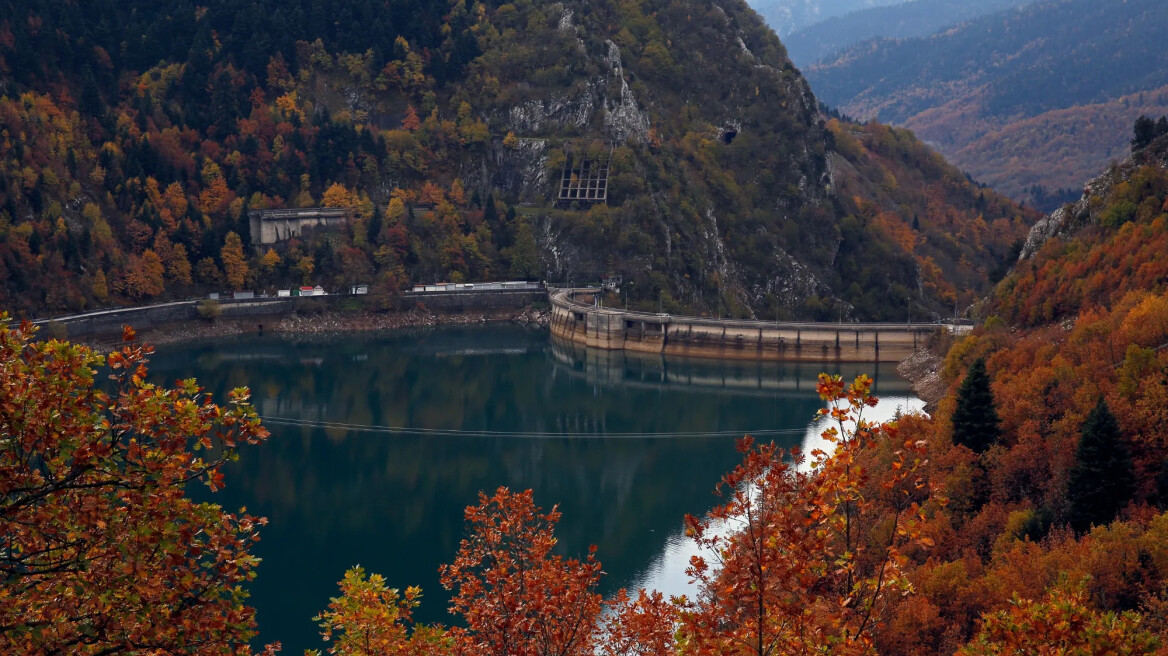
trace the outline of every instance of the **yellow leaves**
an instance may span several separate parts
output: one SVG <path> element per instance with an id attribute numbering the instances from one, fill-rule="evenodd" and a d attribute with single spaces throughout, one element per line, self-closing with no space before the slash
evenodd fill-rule
<path id="1" fill-rule="evenodd" d="M 248 267 L 241 240 L 238 234 L 230 231 L 226 236 L 224 245 L 220 252 L 220 258 L 222 262 L 225 276 L 229 284 L 235 290 L 243 289 L 248 273 Z"/>
<path id="2" fill-rule="evenodd" d="M 266 271 L 271 272 L 278 268 L 281 262 L 280 256 L 270 247 L 264 254 L 261 259 L 261 265 Z"/>
<path id="3" fill-rule="evenodd" d="M 322 200 L 323 207 L 350 208 L 357 206 L 358 198 L 355 194 L 340 183 L 334 183 L 325 191 Z"/>

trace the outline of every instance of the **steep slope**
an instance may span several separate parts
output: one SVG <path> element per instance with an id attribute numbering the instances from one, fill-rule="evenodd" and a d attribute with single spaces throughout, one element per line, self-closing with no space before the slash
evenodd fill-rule
<path id="1" fill-rule="evenodd" d="M 875 642 L 881 654 L 951 654 L 986 626 L 993 612 L 1008 610 L 1011 619 L 1020 617 L 1018 599 L 1060 598 L 1077 588 L 1086 613 L 1140 613 L 1140 627 L 1163 639 L 1168 636 L 1164 607 L 1168 568 L 1168 376 L 1168 273 L 1163 256 L 1168 244 L 1168 138 L 1163 137 L 1088 184 L 1084 199 L 1053 214 L 1036 227 L 1014 272 L 1001 282 L 985 309 L 990 318 L 951 347 L 939 371 L 950 389 L 929 418 L 908 418 L 899 424 L 902 439 L 926 439 L 933 446 L 931 483 L 946 491 L 948 504 L 926 530 L 936 546 L 909 558 L 914 592 L 893 602 Z M 1101 402 L 1114 418 L 1103 455 L 1086 447 Z M 977 360 L 983 360 L 993 407 L 987 397 L 962 392 Z M 987 447 L 958 440 L 970 428 L 997 424 L 996 437 Z M 1053 626 L 1035 637 L 1044 646 L 1068 643 Z M 984 637 L 957 653 L 1002 653 L 1007 649 L 986 649 Z M 1112 643 L 1081 650 L 1098 654 L 1122 652 Z M 1079 641 L 1091 633 L 1075 626 L 1072 636 Z M 1009 639 L 1014 646 L 1027 639 L 1016 634 Z M 1152 645 L 1131 651 L 1156 654 Z M 1089 485 L 1075 485 L 1089 471 Z M 1115 480 L 1132 483 L 1108 488 Z"/>
<path id="2" fill-rule="evenodd" d="M 611 272 L 633 282 L 631 300 L 676 311 L 788 317 L 835 316 L 841 303 L 851 316 L 900 318 L 910 302 L 934 312 L 951 305 L 951 294 L 984 291 L 1005 247 L 939 261 L 945 283 L 929 282 L 908 242 L 884 238 L 886 247 L 848 249 L 847 220 L 858 212 L 855 200 L 834 193 L 831 140 L 810 91 L 771 31 L 739 0 L 695 4 L 681 1 L 521 3 L 347 2 L 336 7 L 321 0 L 252 2 L 243 12 L 224 0 L 197 7 L 176 0 L 157 12 L 134 2 L 89 4 L 58 0 L 34 7 L 8 2 L 4 14 L 26 16 L 0 32 L 0 69 L 12 73 L 0 107 L 10 139 L 1 143 L 3 307 L 48 312 L 179 295 L 207 289 L 372 282 L 379 295 L 392 295 L 410 282 L 524 277 L 557 281 L 596 280 Z M 261 253 L 250 250 L 249 209 L 319 205 L 355 207 L 355 219 L 345 231 L 287 242 Z M 609 165 L 606 204 L 559 199 L 562 180 L 579 180 L 582 162 Z M 953 196 L 952 214 L 969 223 L 982 219 L 969 194 Z M 992 203 L 986 222 L 1021 216 L 1009 203 Z M 860 191 L 885 183 L 860 176 L 849 184 Z M 852 277 L 857 262 L 873 273 L 866 281 Z M 861 303 L 864 297 L 883 294 L 888 303 Z"/>
<path id="3" fill-rule="evenodd" d="M 1057 210 L 1033 227 L 1014 271 L 997 287 L 988 309 L 1012 323 L 1025 326 L 1042 325 L 1072 317 L 1094 307 L 1111 308 L 1132 291 L 1163 292 L 1168 282 L 1168 213 L 1168 139 L 1162 137 L 1088 183 L 1080 200 Z"/>
<path id="4" fill-rule="evenodd" d="M 793 62 L 802 69 L 820 60 L 859 42 L 877 38 L 900 39 L 928 36 L 942 29 L 982 16 L 1028 4 L 1035 0 L 983 0 L 979 2 L 969 2 L 961 0 L 912 0 L 901 4 L 863 9 L 825 19 L 812 25 L 799 28 L 783 39 Z"/>
<path id="5" fill-rule="evenodd" d="M 909 127 L 963 168 L 978 176 L 994 176 L 998 189 L 1016 198 L 1027 199 L 1027 189 L 1036 185 L 1052 190 L 1076 185 L 1107 164 L 1106 156 L 1123 146 L 1120 133 L 1082 129 L 1084 114 L 1105 114 L 1110 125 L 1130 125 L 1131 112 L 1163 114 L 1158 91 L 1168 76 L 1168 55 L 1161 46 L 1161 31 L 1168 22 L 1168 6 L 1156 0 L 1050 0 L 976 20 L 928 38 L 864 43 L 806 70 L 817 94 L 825 102 L 859 118 L 873 118 Z M 1079 158 L 1074 171 L 1047 167 L 1047 162 L 1060 160 L 1066 149 L 1091 155 Z M 1028 140 L 1038 147 L 1019 153 L 1012 144 Z M 1059 112 L 1088 105 L 1100 106 L 1092 110 Z M 1053 132 L 1064 136 L 1056 141 L 1045 137 Z"/>

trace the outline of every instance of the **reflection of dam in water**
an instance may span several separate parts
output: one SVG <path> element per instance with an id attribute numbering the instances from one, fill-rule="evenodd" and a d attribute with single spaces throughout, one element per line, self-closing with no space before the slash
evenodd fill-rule
<path id="1" fill-rule="evenodd" d="M 562 373 L 583 378 L 594 384 L 608 386 L 631 386 L 648 388 L 691 387 L 768 396 L 795 396 L 804 398 L 815 393 L 819 373 L 840 374 L 848 381 L 860 374 L 866 374 L 875 380 L 874 390 L 877 395 L 903 396 L 912 394 L 909 382 L 898 376 L 893 363 L 826 362 L 822 363 L 760 361 L 717 361 L 705 359 L 677 358 L 627 351 L 594 349 L 552 336 L 550 351 L 557 365 L 553 370 L 553 376 Z"/>

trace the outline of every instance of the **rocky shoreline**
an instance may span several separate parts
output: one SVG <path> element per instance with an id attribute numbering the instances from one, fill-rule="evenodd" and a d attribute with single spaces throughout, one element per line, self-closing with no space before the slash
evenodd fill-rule
<path id="1" fill-rule="evenodd" d="M 897 373 L 911 383 L 912 390 L 926 403 L 926 411 L 931 412 L 936 403 L 946 396 L 948 387 L 940 373 L 943 362 L 943 357 L 929 349 L 922 349 L 897 364 Z"/>
<path id="2" fill-rule="evenodd" d="M 536 329 L 546 328 L 550 324 L 551 310 L 528 307 L 517 312 L 512 310 L 493 312 L 439 313 L 416 309 L 403 312 L 335 311 L 289 315 L 247 320 L 223 320 L 175 323 L 138 331 L 139 340 L 152 345 L 167 345 L 199 340 L 259 334 L 276 334 L 285 336 L 316 335 L 351 332 L 386 331 L 453 325 L 472 325 L 493 322 L 512 322 Z M 95 340 L 83 340 L 93 347 L 106 350 L 119 346 L 120 340 L 109 337 Z"/>

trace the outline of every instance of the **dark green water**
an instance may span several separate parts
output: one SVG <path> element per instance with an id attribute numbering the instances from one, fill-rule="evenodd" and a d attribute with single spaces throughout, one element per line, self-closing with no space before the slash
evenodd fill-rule
<path id="1" fill-rule="evenodd" d="M 307 647 L 323 647 L 311 617 L 325 607 L 345 569 L 357 564 L 386 576 L 392 586 L 422 585 L 425 593 L 418 619 L 451 623 L 436 570 L 452 559 L 462 534 L 462 511 L 483 490 L 532 488 L 540 506 L 560 505 L 563 517 L 557 531 L 564 553 L 576 555 L 597 543 L 606 574 L 601 591 L 646 584 L 677 591 L 683 584 L 687 545 L 679 534 L 684 513 L 703 514 L 715 502 L 711 492 L 719 477 L 737 462 L 733 434 L 766 429 L 787 447 L 799 447 L 819 405 L 813 382 L 822 365 L 723 364 L 626 357 L 554 345 L 546 334 L 507 325 L 382 335 L 352 335 L 303 341 L 257 337 L 162 348 L 153 359 L 151 372 L 160 383 L 193 376 L 220 401 L 231 387 L 249 385 L 257 409 L 265 417 L 450 431 L 438 434 L 359 432 L 341 428 L 268 423 L 273 436 L 262 446 L 249 448 L 226 470 L 226 489 L 209 497 L 233 512 L 241 507 L 270 520 L 255 551 L 263 560 L 251 589 L 263 642 L 282 640 L 285 653 L 299 654 Z M 909 394 L 890 367 L 848 365 L 845 374 L 875 373 L 879 393 L 894 398 Z M 612 434 L 726 432 L 714 437 L 616 437 Z M 574 436 L 516 437 L 489 433 L 563 434 Z"/>

